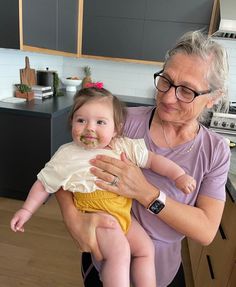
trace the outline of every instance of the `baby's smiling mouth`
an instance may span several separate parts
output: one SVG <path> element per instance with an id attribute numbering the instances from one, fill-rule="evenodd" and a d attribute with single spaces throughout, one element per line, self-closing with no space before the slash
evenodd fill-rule
<path id="1" fill-rule="evenodd" d="M 80 141 L 83 143 L 87 145 L 89 144 L 98 142 L 98 139 L 95 135 L 91 134 L 86 134 L 84 136 L 83 134 L 80 138 Z"/>

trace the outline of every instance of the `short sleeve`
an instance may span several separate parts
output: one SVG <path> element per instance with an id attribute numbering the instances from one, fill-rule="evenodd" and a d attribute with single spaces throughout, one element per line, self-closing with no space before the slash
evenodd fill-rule
<path id="1" fill-rule="evenodd" d="M 143 168 L 146 166 L 148 159 L 148 155 L 149 151 L 147 149 L 144 139 L 132 139 L 125 137 L 124 138 L 120 138 L 115 145 L 115 149 L 119 151 L 120 152 L 124 152 L 129 160 L 133 162 L 136 165 Z"/>

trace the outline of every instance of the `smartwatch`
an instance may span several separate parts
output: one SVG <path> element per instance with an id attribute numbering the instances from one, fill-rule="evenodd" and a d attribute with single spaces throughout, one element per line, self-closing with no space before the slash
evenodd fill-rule
<path id="1" fill-rule="evenodd" d="M 147 210 L 151 213 L 156 215 L 157 214 L 165 207 L 166 198 L 166 194 L 161 191 L 160 192 L 160 193 L 158 197 L 151 202 L 147 208 Z"/>

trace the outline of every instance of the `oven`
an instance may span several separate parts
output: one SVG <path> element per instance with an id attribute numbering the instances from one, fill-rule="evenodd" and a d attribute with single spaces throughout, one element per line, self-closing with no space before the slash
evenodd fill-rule
<path id="1" fill-rule="evenodd" d="M 226 138 L 228 138 L 231 142 L 235 143 L 236 141 L 236 114 L 218 113 L 213 113 L 210 124 L 210 129 L 220 134 Z"/>

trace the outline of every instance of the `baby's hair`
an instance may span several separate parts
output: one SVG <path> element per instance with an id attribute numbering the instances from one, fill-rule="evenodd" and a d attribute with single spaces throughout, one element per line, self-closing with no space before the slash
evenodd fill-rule
<path id="1" fill-rule="evenodd" d="M 74 101 L 69 117 L 70 122 L 72 122 L 73 116 L 76 111 L 86 103 L 87 103 L 91 101 L 95 101 L 101 99 L 108 100 L 112 101 L 113 109 L 113 114 L 115 129 L 117 136 L 121 136 L 123 132 L 123 127 L 125 120 L 126 115 L 126 111 L 125 104 L 121 101 L 115 96 L 111 94 L 108 90 L 107 90 L 103 88 L 91 87 L 89 88 L 84 88 L 76 92 L 76 93 L 74 97 Z"/>

